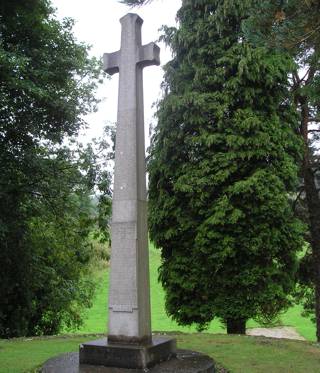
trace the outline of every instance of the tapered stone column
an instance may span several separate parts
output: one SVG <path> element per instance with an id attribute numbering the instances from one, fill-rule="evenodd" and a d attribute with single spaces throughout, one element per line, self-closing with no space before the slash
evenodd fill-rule
<path id="1" fill-rule="evenodd" d="M 141 30 L 142 20 L 137 14 L 128 14 L 120 20 L 122 27 L 121 50 L 111 54 L 104 54 L 104 70 L 110 74 L 120 71 L 119 84 L 118 115 L 116 139 L 115 168 L 112 223 L 111 231 L 112 237 L 111 266 L 109 296 L 109 341 L 122 342 L 120 341 L 139 342 L 151 340 L 150 298 L 147 228 L 147 212 L 145 166 L 144 116 L 142 71 L 145 66 L 160 64 L 159 58 L 160 48 L 153 43 L 141 46 Z"/>
<path id="2" fill-rule="evenodd" d="M 143 90 L 142 72 L 144 67 L 160 64 L 159 55 L 161 49 L 154 43 L 141 46 L 141 28 L 143 21 L 138 15 L 129 13 L 120 20 L 122 26 L 121 43 L 121 48 L 118 52 L 104 54 L 104 70 L 109 74 L 119 73 L 119 85 L 118 112 L 116 136 L 115 169 L 111 234 L 112 240 L 109 297 L 109 314 L 108 339 L 83 344 L 80 349 L 80 363 L 124 368 L 143 369 L 175 356 L 176 350 L 176 340 L 169 338 L 152 338 L 151 327 L 147 216 L 144 126 Z"/>

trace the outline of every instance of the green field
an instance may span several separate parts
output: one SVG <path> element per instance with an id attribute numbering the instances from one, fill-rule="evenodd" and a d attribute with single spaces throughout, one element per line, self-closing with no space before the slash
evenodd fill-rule
<path id="1" fill-rule="evenodd" d="M 260 337 L 254 337 L 207 334 L 178 334 L 176 336 L 179 347 L 195 350 L 208 354 L 221 366 L 226 368 L 228 372 L 237 373 L 318 373 L 320 364 L 320 347 L 314 343 L 271 339 Z M 0 373 L 13 373 L 34 372 L 49 358 L 66 352 L 77 351 L 81 342 L 99 338 L 101 336 L 70 336 L 50 338 L 19 339 L 6 341 L 0 339 Z M 218 369 L 218 373 L 227 371 Z"/>
<path id="2" fill-rule="evenodd" d="M 200 351 L 210 355 L 219 365 L 225 367 L 228 372 L 243 373 L 306 373 L 318 373 L 320 369 L 320 347 L 317 343 L 271 339 L 260 337 L 234 336 L 223 335 L 225 331 L 219 322 L 213 322 L 207 333 L 195 333 L 195 328 L 180 327 L 166 316 L 164 308 L 164 293 L 157 281 L 157 271 L 160 261 L 159 252 L 151 246 L 150 253 L 151 287 L 152 305 L 152 322 L 154 331 L 166 331 L 176 335 L 179 347 Z M 96 271 L 98 287 L 93 307 L 87 313 L 85 324 L 82 328 L 76 331 L 76 335 L 68 335 L 44 338 L 25 338 L 9 340 L 0 340 L 0 373 L 15 373 L 36 372 L 38 367 L 42 365 L 49 358 L 66 352 L 77 351 L 80 343 L 89 340 L 101 338 L 95 334 L 106 333 L 106 320 L 108 277 L 108 269 L 100 269 Z M 282 325 L 292 326 L 296 328 L 298 332 L 310 341 L 315 341 L 315 327 L 309 320 L 301 317 L 299 307 L 294 307 L 281 317 Z M 248 327 L 258 326 L 255 322 L 249 321 Z M 222 369 L 216 373 L 222 372 L 227 373 Z"/>
<path id="3" fill-rule="evenodd" d="M 196 331 L 195 327 L 183 327 L 179 326 L 173 321 L 166 316 L 164 305 L 164 292 L 157 280 L 157 272 L 160 262 L 159 252 L 150 244 L 150 266 L 151 288 L 152 316 L 152 329 L 155 331 L 176 331 L 188 333 Z M 101 270 L 97 273 L 98 279 L 98 287 L 93 307 L 87 313 L 87 317 L 84 326 L 76 332 L 83 334 L 92 333 L 106 333 L 107 311 L 108 270 Z M 308 319 L 301 316 L 301 306 L 295 306 L 287 311 L 281 318 L 281 325 L 286 326 L 294 326 L 298 332 L 309 341 L 316 341 L 314 324 Z M 219 321 L 213 321 L 210 326 L 208 333 L 225 333 L 225 330 Z M 246 327 L 250 328 L 260 326 L 253 321 L 249 321 Z"/>

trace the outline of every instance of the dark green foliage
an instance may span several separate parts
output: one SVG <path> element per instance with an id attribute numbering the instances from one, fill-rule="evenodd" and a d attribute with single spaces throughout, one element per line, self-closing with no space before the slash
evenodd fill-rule
<path id="1" fill-rule="evenodd" d="M 296 188 L 297 164 L 301 147 L 296 134 L 297 118 L 284 98 L 287 90 L 287 76 L 290 60 L 285 56 L 260 48 L 254 48 L 245 40 L 241 31 L 241 22 L 249 13 L 252 1 L 193 0 L 184 2 L 178 14 L 180 25 L 179 30 L 167 29 L 165 39 L 173 50 L 174 58 L 166 67 L 164 87 L 165 94 L 159 105 L 158 122 L 152 142 L 149 162 L 150 184 L 149 194 L 150 226 L 151 237 L 162 250 L 162 265 L 160 269 L 160 279 L 166 291 L 166 305 L 168 313 L 180 324 L 198 323 L 200 330 L 215 317 L 221 318 L 228 326 L 228 332 L 242 332 L 246 319 L 253 318 L 268 322 L 289 305 L 288 295 L 295 285 L 296 253 L 302 246 L 302 226 L 294 216 L 287 196 Z"/>
<path id="2" fill-rule="evenodd" d="M 100 67 L 96 60 L 88 58 L 86 46 L 76 42 L 71 31 L 73 22 L 67 19 L 60 24 L 54 17 L 48 0 L 17 1 L 13 0 L 0 2 L 0 269 L 0 337 L 8 337 L 26 335 L 57 333 L 63 325 L 76 326 L 81 322 L 81 311 L 90 304 L 93 288 L 92 282 L 87 276 L 91 250 L 89 236 L 94 222 L 91 204 L 89 197 L 96 183 L 97 171 L 92 161 L 90 149 L 79 149 L 75 144 L 71 144 L 72 151 L 62 144 L 67 137 L 75 136 L 84 123 L 83 115 L 94 108 L 95 100 L 94 95 Z"/>
<path id="3" fill-rule="evenodd" d="M 115 149 L 115 125 L 110 124 L 105 126 L 103 138 L 95 140 L 96 149 L 93 153 L 97 154 L 95 161 L 90 163 L 96 165 L 97 173 L 97 178 L 96 182 L 99 193 L 97 208 L 98 213 L 96 218 L 97 228 L 95 237 L 103 244 L 108 243 L 110 247 L 110 229 L 111 206 L 112 206 L 111 199 L 112 192 L 110 183 L 112 178 L 111 174 L 108 170 L 110 165 L 110 161 L 114 161 Z"/>
<path id="4" fill-rule="evenodd" d="M 0 199 L 3 234 L 1 242 L 0 261 L 2 269 L 0 287 L 0 332 L 2 337 L 25 335 L 53 334 L 58 332 L 62 326 L 78 326 L 81 322 L 81 314 L 84 308 L 90 306 L 93 292 L 93 282 L 86 276 L 89 272 L 89 264 L 92 254 L 89 236 L 94 227 L 94 221 L 89 194 L 92 190 L 85 163 L 68 149 L 63 147 L 56 149 L 39 147 L 29 158 L 31 175 L 23 174 L 24 178 L 30 185 L 24 183 L 20 185 L 10 170 L 5 174 L 7 185 L 1 188 L 2 194 Z M 10 182 L 14 184 L 15 191 L 10 190 Z M 0 169 L 13 165 L 9 162 Z"/>
<path id="5" fill-rule="evenodd" d="M 315 278 L 313 269 L 314 267 L 311 247 L 309 246 L 305 254 L 301 259 L 299 263 L 299 267 L 298 276 L 299 282 L 296 291 L 296 297 L 300 304 L 303 299 L 303 309 L 302 316 L 311 318 L 311 320 L 315 322 L 315 295 L 314 286 Z"/>
<path id="6" fill-rule="evenodd" d="M 318 49 L 320 45 L 319 21 L 320 5 L 318 0 L 263 0 L 256 2 L 256 6 L 248 19 L 244 24 L 244 30 L 250 34 L 251 38 L 256 43 L 265 43 L 266 41 L 274 48 L 281 49 L 301 54 L 301 56 L 306 56 L 306 49 L 317 47 Z"/>
<path id="7" fill-rule="evenodd" d="M 316 314 L 317 332 L 317 337 L 320 342 L 320 199 L 318 187 L 315 181 L 316 176 L 319 171 L 319 161 L 318 152 L 319 148 L 320 98 L 320 31 L 320 4 L 318 0 L 295 0 L 279 1 L 263 0 L 255 9 L 243 25 L 243 29 L 250 40 L 257 45 L 267 45 L 289 55 L 295 62 L 295 66 L 290 72 L 290 91 L 292 103 L 300 119 L 299 131 L 304 142 L 303 160 L 301 170 L 301 176 L 303 180 L 303 189 L 299 196 L 300 211 L 304 210 L 303 216 L 309 227 L 309 233 L 306 238 L 310 244 L 310 251 L 302 262 L 302 268 L 307 261 L 313 268 L 309 271 L 310 280 L 307 284 L 304 277 L 300 280 L 303 291 L 299 291 L 300 295 L 306 294 L 305 302 L 307 313 L 313 308 Z M 315 294 L 314 300 L 311 302 L 311 294 Z"/>

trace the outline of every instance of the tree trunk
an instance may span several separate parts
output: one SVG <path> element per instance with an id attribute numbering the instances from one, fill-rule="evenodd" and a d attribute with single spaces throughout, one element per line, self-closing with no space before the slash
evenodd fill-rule
<path id="1" fill-rule="evenodd" d="M 317 341 L 320 342 L 320 203 L 317 190 L 316 189 L 313 172 L 309 169 L 304 169 L 304 178 L 306 197 L 309 215 L 310 223 L 311 243 L 314 272 L 315 300 L 316 327 Z"/>
<path id="2" fill-rule="evenodd" d="M 246 320 L 244 319 L 227 319 L 226 323 L 227 325 L 227 334 L 245 334 L 246 332 Z"/>
<path id="3" fill-rule="evenodd" d="M 305 150 L 303 164 L 303 169 L 304 185 L 309 218 L 309 226 L 311 237 L 311 244 L 314 273 L 315 301 L 316 329 L 317 341 L 320 342 L 320 201 L 318 192 L 316 187 L 314 174 L 310 160 L 310 153 L 308 145 L 308 132 L 309 110 L 306 100 L 302 104 L 301 109 L 302 107 L 301 115 L 302 113 L 301 130 L 305 144 Z"/>

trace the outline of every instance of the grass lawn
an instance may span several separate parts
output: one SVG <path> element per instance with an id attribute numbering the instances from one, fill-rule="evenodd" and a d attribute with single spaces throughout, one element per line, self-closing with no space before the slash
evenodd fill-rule
<path id="1" fill-rule="evenodd" d="M 164 305 L 164 292 L 157 280 L 157 272 L 160 262 L 160 257 L 159 252 L 150 244 L 150 267 L 151 289 L 152 317 L 152 329 L 155 331 L 176 331 L 189 333 L 197 330 L 193 327 L 183 327 L 179 326 L 173 321 L 166 316 Z M 82 334 L 99 333 L 105 333 L 106 330 L 108 278 L 108 271 L 104 270 L 97 273 L 99 286 L 93 306 L 87 313 L 85 325 L 77 332 Z M 294 326 L 298 332 L 309 341 L 315 341 L 315 326 L 310 320 L 301 316 L 301 306 L 295 306 L 287 311 L 281 318 L 281 324 L 284 326 Z M 209 333 L 225 333 L 225 330 L 219 321 L 213 321 L 208 330 Z M 258 324 L 251 320 L 247 324 L 247 328 L 258 327 Z"/>
<path id="2" fill-rule="evenodd" d="M 226 368 L 229 372 L 242 373 L 306 373 L 320 373 L 320 348 L 319 344 L 307 342 L 271 339 L 259 337 L 235 336 L 225 335 L 225 331 L 219 322 L 213 321 L 207 333 L 195 333 L 195 328 L 181 327 L 167 317 L 164 308 L 164 293 L 157 281 L 157 270 L 160 263 L 159 252 L 151 246 L 150 253 L 151 287 L 152 305 L 152 323 L 154 331 L 166 331 L 176 335 L 179 347 L 191 349 L 203 352 L 209 355 L 220 365 Z M 77 351 L 80 343 L 102 337 L 95 335 L 106 331 L 106 319 L 108 279 L 108 269 L 97 271 L 98 289 L 93 307 L 87 311 L 87 317 L 84 326 L 73 336 L 69 335 L 56 337 L 4 340 L 0 340 L 0 373 L 15 373 L 36 372 L 38 367 L 42 365 L 49 358 L 66 352 Z M 309 320 L 301 317 L 299 307 L 294 307 L 282 316 L 282 325 L 292 326 L 296 328 L 298 332 L 310 341 L 315 341 L 315 327 Z M 249 321 L 248 327 L 258 326 L 253 321 Z"/>
<path id="3" fill-rule="evenodd" d="M 234 336 L 211 334 L 177 334 L 177 338 L 179 347 L 200 351 L 209 355 L 220 365 L 226 368 L 229 372 L 242 373 L 318 373 L 320 365 L 320 346 L 309 342 L 294 341 L 270 339 L 259 337 Z M 49 358 L 65 352 L 77 351 L 80 343 L 98 338 L 93 336 L 61 336 L 53 338 L 36 338 L 32 339 L 0 340 L 0 373 L 15 373 L 36 372 L 36 368 L 40 366 Z"/>

